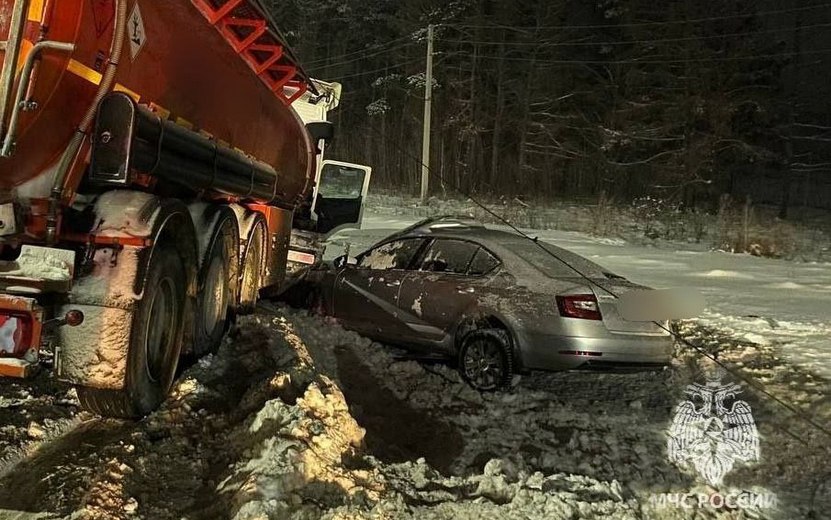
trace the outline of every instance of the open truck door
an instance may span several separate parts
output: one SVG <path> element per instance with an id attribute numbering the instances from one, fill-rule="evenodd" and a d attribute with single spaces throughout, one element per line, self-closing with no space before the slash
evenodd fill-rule
<path id="1" fill-rule="evenodd" d="M 302 279 L 308 269 L 320 263 L 323 259 L 327 237 L 345 229 L 360 229 L 361 225 L 372 172 L 371 167 L 336 161 L 323 161 L 311 210 L 317 219 L 310 228 L 293 230 L 288 254 L 287 279 L 278 292 L 283 293 Z"/>
<path id="2" fill-rule="evenodd" d="M 323 162 L 312 212 L 317 215 L 317 222 L 316 231 L 322 235 L 329 235 L 344 229 L 359 229 L 362 223 L 364 208 L 372 172 L 371 167 L 342 162 L 328 160 Z"/>

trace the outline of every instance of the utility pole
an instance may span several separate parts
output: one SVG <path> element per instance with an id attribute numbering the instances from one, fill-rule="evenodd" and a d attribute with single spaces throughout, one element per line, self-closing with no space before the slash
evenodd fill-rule
<path id="1" fill-rule="evenodd" d="M 433 86 L 433 59 L 434 37 L 434 25 L 430 24 L 428 27 L 428 40 L 426 66 L 425 89 L 424 125 L 423 134 L 422 163 L 421 192 L 421 202 L 426 203 L 428 196 L 430 167 L 431 145 L 432 96 Z"/>

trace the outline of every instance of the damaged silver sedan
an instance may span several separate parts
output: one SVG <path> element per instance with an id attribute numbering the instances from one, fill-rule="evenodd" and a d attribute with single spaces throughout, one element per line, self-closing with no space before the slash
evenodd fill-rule
<path id="1" fill-rule="evenodd" d="M 629 321 L 620 316 L 618 295 L 634 289 L 645 289 L 568 250 L 461 219 L 429 219 L 386 238 L 356 258 L 341 257 L 314 273 L 317 302 L 323 312 L 337 318 L 344 326 L 380 342 L 395 344 L 429 357 L 441 356 L 456 361 L 464 380 L 479 390 L 497 390 L 510 384 L 514 375 L 533 370 L 552 370 L 662 367 L 670 361 L 674 341 L 664 322 Z"/>

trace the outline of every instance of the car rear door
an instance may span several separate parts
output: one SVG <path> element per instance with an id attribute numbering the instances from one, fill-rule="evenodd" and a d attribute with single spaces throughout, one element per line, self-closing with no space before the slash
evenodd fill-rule
<path id="1" fill-rule="evenodd" d="M 334 315 L 347 327 L 380 339 L 385 339 L 404 327 L 399 320 L 398 304 L 398 295 L 409 268 L 426 240 L 419 238 L 409 238 L 384 243 L 359 256 L 357 265 L 344 267 L 337 277 L 333 297 L 333 305 Z"/>
<path id="2" fill-rule="evenodd" d="M 440 238 L 433 241 L 427 246 L 418 261 L 418 266 L 405 281 L 399 296 L 399 304 L 403 318 L 414 334 L 414 338 L 419 345 L 430 346 L 446 343 L 453 328 L 468 309 L 475 305 L 482 289 L 482 276 L 493 270 L 499 262 L 492 254 L 475 242 L 463 240 Z"/>

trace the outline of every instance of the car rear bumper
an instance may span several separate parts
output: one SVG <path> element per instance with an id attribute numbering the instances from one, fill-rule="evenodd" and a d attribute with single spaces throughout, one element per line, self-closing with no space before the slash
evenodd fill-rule
<path id="1" fill-rule="evenodd" d="M 522 341 L 521 350 L 523 368 L 535 370 L 567 370 L 581 368 L 593 368 L 612 369 L 618 366 L 622 369 L 630 369 L 638 367 L 653 368 L 668 364 L 671 360 L 674 346 L 671 336 L 622 335 L 606 338 L 568 337 L 543 334 L 531 334 Z"/>

